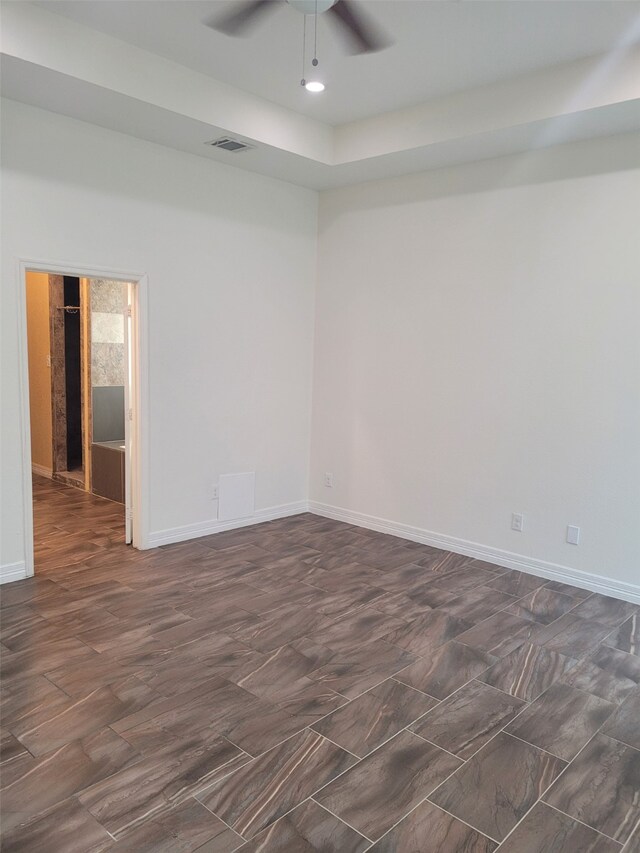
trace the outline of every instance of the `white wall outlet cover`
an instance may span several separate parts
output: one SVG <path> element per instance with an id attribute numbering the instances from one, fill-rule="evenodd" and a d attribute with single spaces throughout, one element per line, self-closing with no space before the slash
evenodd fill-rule
<path id="1" fill-rule="evenodd" d="M 334 474 L 326 472 L 324 476 L 324 483 L 325 487 L 333 487 L 333 475 Z"/>
<path id="2" fill-rule="evenodd" d="M 212 500 L 217 500 L 219 497 L 219 488 L 217 484 L 214 484 L 212 488 Z"/>
<path id="3" fill-rule="evenodd" d="M 523 532 L 524 521 L 523 514 L 519 513 L 512 513 L 511 524 L 512 530 L 519 532 Z"/>
<path id="4" fill-rule="evenodd" d="M 578 545 L 580 536 L 580 527 L 576 526 L 568 525 L 567 527 L 566 540 L 568 544 Z"/>
<path id="5" fill-rule="evenodd" d="M 219 480 L 219 497 L 218 520 L 223 521 L 249 517 L 255 514 L 255 472 L 220 475 Z"/>

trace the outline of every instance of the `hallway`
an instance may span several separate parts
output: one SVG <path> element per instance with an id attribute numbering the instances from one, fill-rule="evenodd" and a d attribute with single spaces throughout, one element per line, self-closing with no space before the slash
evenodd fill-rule
<path id="1" fill-rule="evenodd" d="M 51 576 L 58 581 L 67 570 L 73 573 L 86 568 L 85 561 L 91 557 L 97 557 L 107 552 L 111 554 L 122 552 L 123 558 L 128 550 L 124 543 L 124 506 L 53 480 L 34 475 L 33 481 L 35 571 L 38 576 Z"/>

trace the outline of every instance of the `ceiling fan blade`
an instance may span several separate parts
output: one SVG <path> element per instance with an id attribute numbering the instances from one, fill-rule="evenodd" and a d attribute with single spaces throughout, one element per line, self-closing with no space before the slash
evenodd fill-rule
<path id="1" fill-rule="evenodd" d="M 270 8 L 275 8 L 277 0 L 248 0 L 244 2 L 232 2 L 230 10 L 205 22 L 207 26 L 230 36 L 242 36 L 251 29 Z"/>
<path id="2" fill-rule="evenodd" d="M 338 0 L 328 11 L 347 33 L 352 41 L 354 53 L 366 53 L 379 51 L 387 47 L 392 43 L 371 20 L 369 16 L 365 16 L 360 10 L 356 10 L 356 4 L 350 0 Z"/>

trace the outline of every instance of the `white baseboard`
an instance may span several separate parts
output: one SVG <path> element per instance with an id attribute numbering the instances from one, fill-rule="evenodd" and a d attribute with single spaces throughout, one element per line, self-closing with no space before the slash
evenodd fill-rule
<path id="1" fill-rule="evenodd" d="M 146 547 L 151 548 L 197 538 L 225 531 L 262 523 L 268 521 L 300 514 L 310 511 L 307 500 L 293 503 L 287 504 L 256 511 L 253 516 L 247 518 L 228 521 L 213 520 L 152 532 L 148 536 Z"/>
<path id="2" fill-rule="evenodd" d="M 24 579 L 27 577 L 26 570 L 26 563 L 23 561 L 0 566 L 0 584 L 7 583 Z"/>
<path id="3" fill-rule="evenodd" d="M 315 514 L 435 547 L 548 579 L 565 583 L 584 589 L 640 604 L 640 586 L 522 555 L 395 522 L 314 501 L 309 501 L 309 511 Z"/>
<path id="4" fill-rule="evenodd" d="M 37 475 L 51 479 L 53 474 L 52 469 L 47 468 L 36 463 L 32 463 L 31 467 L 32 469 L 32 473 Z"/>

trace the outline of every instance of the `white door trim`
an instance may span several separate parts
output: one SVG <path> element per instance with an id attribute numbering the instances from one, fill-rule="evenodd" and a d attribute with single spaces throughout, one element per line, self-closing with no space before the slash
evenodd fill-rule
<path id="1" fill-rule="evenodd" d="M 130 343 L 134 379 L 131 397 L 132 419 L 131 427 L 132 477 L 133 545 L 139 549 L 149 548 L 148 508 L 142 497 L 149 494 L 148 436 L 149 428 L 148 349 L 148 277 L 145 273 L 41 259 L 19 258 L 16 279 L 18 313 L 19 385 L 20 404 L 19 408 L 23 483 L 23 517 L 25 548 L 25 573 L 27 577 L 34 575 L 33 509 L 28 360 L 26 296 L 26 272 L 35 272 L 126 281 L 133 283 L 133 334 Z"/>

